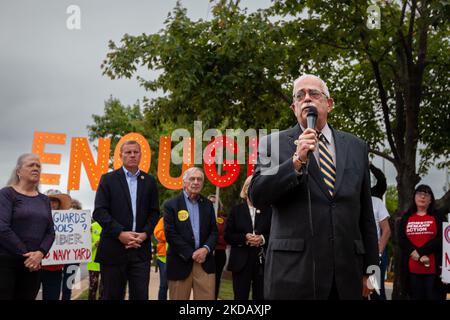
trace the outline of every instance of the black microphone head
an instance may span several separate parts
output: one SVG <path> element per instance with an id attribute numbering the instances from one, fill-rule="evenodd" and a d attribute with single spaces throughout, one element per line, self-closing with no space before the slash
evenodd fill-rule
<path id="1" fill-rule="evenodd" d="M 314 106 L 308 106 L 307 121 L 307 128 L 312 128 L 314 129 L 316 125 L 317 115 L 317 108 Z"/>
<path id="2" fill-rule="evenodd" d="M 317 117 L 317 108 L 315 106 L 311 105 L 312 106 L 308 106 L 308 110 L 307 117 L 314 116 L 312 117 Z"/>

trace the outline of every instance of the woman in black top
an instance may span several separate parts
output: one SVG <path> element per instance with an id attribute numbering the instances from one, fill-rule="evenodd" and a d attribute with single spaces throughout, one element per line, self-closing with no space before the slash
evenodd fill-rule
<path id="1" fill-rule="evenodd" d="M 229 213 L 225 227 L 224 236 L 226 242 L 231 245 L 230 255 L 228 263 L 228 270 L 232 272 L 234 297 L 235 300 L 249 300 L 250 287 L 252 289 L 252 300 L 263 300 L 264 272 L 265 253 L 269 240 L 272 213 L 270 208 L 255 208 L 248 197 L 248 189 L 252 177 L 250 176 L 245 180 L 240 196 L 245 201 L 233 207 Z"/>
<path id="2" fill-rule="evenodd" d="M 49 199 L 38 191 L 41 169 L 39 158 L 33 154 L 24 154 L 18 158 L 16 166 L 9 181 L 8 186 L 0 190 L 0 300 L 22 299 L 31 300 L 35 298 L 39 290 L 39 271 L 41 267 L 41 261 L 52 245 L 55 237 Z"/>

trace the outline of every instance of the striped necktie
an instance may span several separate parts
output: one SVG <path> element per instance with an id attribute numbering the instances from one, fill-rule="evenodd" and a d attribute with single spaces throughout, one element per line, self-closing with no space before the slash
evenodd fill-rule
<path id="1" fill-rule="evenodd" d="M 336 169 L 331 154 L 326 145 L 327 141 L 324 135 L 321 133 L 319 137 L 319 152 L 320 166 L 322 174 L 324 181 L 328 188 L 330 195 L 333 196 L 334 194 L 334 189 L 336 178 Z"/>

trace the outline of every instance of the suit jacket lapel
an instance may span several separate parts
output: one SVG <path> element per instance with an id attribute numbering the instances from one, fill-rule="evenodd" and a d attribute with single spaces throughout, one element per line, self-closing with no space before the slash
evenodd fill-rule
<path id="1" fill-rule="evenodd" d="M 252 221 L 251 216 L 250 209 L 247 203 L 245 201 L 243 207 L 244 213 L 243 218 L 245 221 L 245 222 L 249 228 L 249 230 L 251 230 L 253 231 Z M 255 221 L 255 229 L 256 227 L 256 220 Z M 256 219 L 256 215 L 255 218 Z"/>
<path id="2" fill-rule="evenodd" d="M 125 176 L 125 172 L 124 172 L 122 167 L 117 170 L 116 171 L 117 174 L 121 185 L 123 189 L 130 211 L 132 214 L 132 209 L 130 192 L 129 190 L 127 181 Z"/>
<path id="3" fill-rule="evenodd" d="M 289 138 L 289 146 L 292 152 L 292 154 L 294 154 L 296 150 L 296 146 L 294 142 L 299 136 L 302 132 L 300 125 L 297 122 L 297 125 L 289 129 L 289 130 L 287 133 L 287 134 Z"/>
<path id="4" fill-rule="evenodd" d="M 325 183 L 323 178 L 322 173 L 317 163 L 316 159 L 313 154 L 312 156 L 311 154 L 310 161 L 311 159 L 308 170 L 309 175 L 313 178 L 320 188 L 323 193 L 329 198 L 331 199 L 331 196 Z"/>
<path id="5" fill-rule="evenodd" d="M 141 199 L 143 199 L 143 197 L 145 186 L 145 177 L 141 171 L 139 175 L 137 178 L 137 188 L 136 207 L 136 217 L 140 214 L 141 210 L 140 203 L 141 205 Z"/>
<path id="6" fill-rule="evenodd" d="M 179 211 L 181 210 L 185 210 L 189 212 L 187 206 L 185 201 L 184 192 L 182 191 L 178 199 L 178 207 Z M 189 213 L 188 218 L 189 225 L 188 230 L 190 230 L 192 238 L 193 236 L 194 238 L 194 234 L 192 226 L 190 213 Z M 176 219 L 178 219 L 178 211 L 177 214 Z"/>
<path id="7" fill-rule="evenodd" d="M 261 212 L 260 210 L 256 208 L 255 215 L 255 225 L 254 230 L 256 234 L 260 234 L 262 233 L 260 229 L 261 219 Z"/>
<path id="8" fill-rule="evenodd" d="M 336 155 L 336 177 L 335 190 L 335 194 L 337 194 L 340 185 L 343 179 L 343 173 L 344 173 L 347 156 L 348 141 L 346 140 L 344 135 L 340 132 L 332 129 L 334 135 Z"/>
<path id="9" fill-rule="evenodd" d="M 325 195 L 329 198 L 331 198 L 330 193 L 329 195 L 328 189 L 323 179 L 322 174 L 318 165 L 316 159 L 312 153 L 309 157 L 310 161 L 308 169 L 308 174 L 313 178 L 320 188 Z M 287 133 L 289 137 L 289 146 L 292 150 L 292 154 L 294 154 L 296 150 L 296 146 L 294 142 L 299 136 L 302 132 L 301 128 L 299 124 L 291 128 L 290 132 Z"/>

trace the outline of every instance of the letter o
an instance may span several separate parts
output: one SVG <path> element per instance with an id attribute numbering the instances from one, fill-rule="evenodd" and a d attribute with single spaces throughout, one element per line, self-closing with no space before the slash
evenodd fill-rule
<path id="1" fill-rule="evenodd" d="M 139 167 L 140 170 L 147 173 L 149 172 L 151 163 L 151 149 L 149 144 L 145 137 L 138 133 L 133 132 L 127 134 L 120 139 L 115 148 L 114 155 L 114 164 L 113 162 L 114 169 L 119 169 L 122 165 L 122 161 L 120 158 L 120 148 L 123 143 L 129 140 L 133 140 L 137 141 L 140 145 L 141 149 L 141 161 Z"/>

